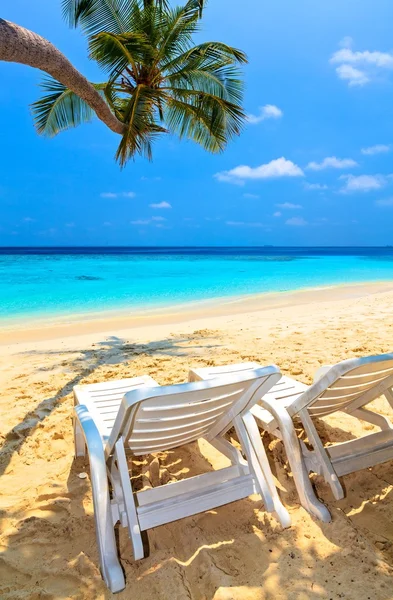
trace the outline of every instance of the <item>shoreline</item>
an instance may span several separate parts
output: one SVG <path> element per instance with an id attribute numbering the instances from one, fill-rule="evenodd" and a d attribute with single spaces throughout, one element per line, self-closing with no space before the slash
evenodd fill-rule
<path id="1" fill-rule="evenodd" d="M 237 296 L 228 296 L 170 306 L 162 306 L 155 308 L 131 310 L 119 310 L 111 309 L 107 311 L 72 314 L 57 316 L 19 319 L 5 325 L 0 320 L 0 346 L 26 342 L 40 342 L 58 339 L 105 333 L 111 334 L 130 329 L 155 326 L 180 324 L 207 318 L 217 318 L 308 304 L 339 301 L 350 298 L 356 299 L 375 294 L 381 294 L 393 291 L 393 280 L 391 281 L 375 281 L 333 285 L 280 292 L 266 292 L 258 294 Z"/>

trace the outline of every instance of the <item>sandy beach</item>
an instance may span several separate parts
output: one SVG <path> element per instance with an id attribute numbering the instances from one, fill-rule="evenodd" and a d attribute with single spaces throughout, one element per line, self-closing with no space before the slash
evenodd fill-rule
<path id="1" fill-rule="evenodd" d="M 274 517 L 265 512 L 260 497 L 256 496 L 149 531 L 150 557 L 134 563 L 126 530 L 119 530 L 120 559 L 127 577 L 127 588 L 115 597 L 108 592 L 99 573 L 89 478 L 77 477 L 90 471 L 86 459 L 73 460 L 72 411 L 72 389 L 74 385 L 148 374 L 162 384 L 186 381 L 189 367 L 248 361 L 278 365 L 282 372 L 309 384 L 317 367 L 352 357 L 393 351 L 393 281 L 234 299 L 150 314 L 98 316 L 8 325 L 0 330 L 0 475 L 0 598 L 39 600 L 61 599 L 216 600 L 336 599 L 385 600 L 392 599 L 393 549 L 393 465 L 388 463 L 344 477 L 347 498 L 337 503 L 319 476 L 312 476 L 319 496 L 325 500 L 334 519 L 327 525 L 315 520 L 300 506 L 282 444 L 263 434 L 281 496 L 291 514 L 293 526 L 284 532 Z M 223 459 L 204 442 L 158 455 L 160 466 L 158 481 L 149 470 L 152 456 L 142 460 L 142 475 L 154 483 L 186 477 L 219 467 Z M 346 415 L 337 415 L 316 423 L 322 439 L 341 441 L 365 434 L 373 428 Z M 375 401 L 382 414 L 393 416 L 384 400 Z"/>

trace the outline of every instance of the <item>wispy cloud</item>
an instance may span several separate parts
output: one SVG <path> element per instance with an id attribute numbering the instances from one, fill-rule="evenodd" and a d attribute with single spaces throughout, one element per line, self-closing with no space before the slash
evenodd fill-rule
<path id="1" fill-rule="evenodd" d="M 132 198 L 136 196 L 135 192 L 129 191 L 127 192 L 116 193 L 114 192 L 101 192 L 100 197 L 109 199 L 113 199 L 121 197 Z"/>
<path id="2" fill-rule="evenodd" d="M 107 227 L 111 227 L 112 225 L 112 223 L 107 221 L 103 223 L 103 226 Z"/>
<path id="3" fill-rule="evenodd" d="M 305 182 L 304 187 L 306 190 L 313 191 L 323 191 L 328 189 L 328 187 L 326 184 L 312 183 Z"/>
<path id="4" fill-rule="evenodd" d="M 302 227 L 308 225 L 308 223 L 304 218 L 300 217 L 293 217 L 285 221 L 285 224 L 289 226 Z"/>
<path id="5" fill-rule="evenodd" d="M 257 124 L 263 121 L 270 119 L 277 119 L 283 117 L 283 111 L 275 105 L 268 104 L 263 106 L 259 107 L 259 112 L 257 115 L 249 114 L 247 115 L 247 119 L 250 124 Z"/>
<path id="6" fill-rule="evenodd" d="M 281 217 L 282 215 L 283 214 L 279 211 L 277 211 L 273 213 L 273 217 Z"/>
<path id="7" fill-rule="evenodd" d="M 230 183 L 239 185 L 243 185 L 245 180 L 249 179 L 253 180 L 258 179 L 264 179 L 286 177 L 294 177 L 303 176 L 304 174 L 301 168 L 291 161 L 282 157 L 253 168 L 246 165 L 241 165 L 230 170 L 217 173 L 215 177 L 218 181 Z"/>
<path id="8" fill-rule="evenodd" d="M 389 152 L 391 149 L 391 145 L 378 144 L 373 146 L 367 147 L 361 149 L 361 153 L 364 155 L 372 155 Z"/>
<path id="9" fill-rule="evenodd" d="M 365 72 L 352 66 L 348 64 L 343 64 L 336 68 L 336 72 L 339 78 L 347 82 L 350 87 L 358 86 L 362 86 L 369 83 L 370 79 Z"/>
<path id="10" fill-rule="evenodd" d="M 307 169 L 318 171 L 330 168 L 339 169 L 345 169 L 354 167 L 358 166 L 357 162 L 352 159 L 348 158 L 341 159 L 334 156 L 330 156 L 332 157 L 327 157 L 323 159 L 320 163 L 315 162 L 311 162 L 307 164 Z"/>
<path id="11" fill-rule="evenodd" d="M 76 226 L 74 222 L 67 222 L 69 223 L 65 223 L 65 227 L 70 228 L 72 228 Z"/>
<path id="12" fill-rule="evenodd" d="M 286 202 L 284 203 L 277 203 L 276 206 L 281 209 L 286 210 L 302 209 L 303 207 L 302 205 Z"/>
<path id="13" fill-rule="evenodd" d="M 253 199 L 259 199 L 260 197 L 259 195 L 250 193 L 244 193 L 243 196 L 244 198 Z"/>
<path id="14" fill-rule="evenodd" d="M 23 222 L 27 223 L 31 223 L 36 221 L 36 219 L 29 217 L 24 217 L 23 220 Z"/>
<path id="15" fill-rule="evenodd" d="M 343 175 L 338 179 L 346 181 L 340 191 L 342 193 L 369 192 L 369 191 L 378 190 L 385 186 L 387 183 L 387 177 L 382 175 L 363 175 L 355 176 L 351 174 L 349 175 Z"/>
<path id="16" fill-rule="evenodd" d="M 377 206 L 386 207 L 393 207 L 393 197 L 388 197 L 390 198 L 381 199 L 376 201 L 375 203 Z"/>
<path id="17" fill-rule="evenodd" d="M 149 219 L 138 219 L 130 221 L 130 224 L 136 226 L 154 226 L 157 228 L 169 228 L 163 223 L 167 220 L 163 217 L 157 216 L 153 216 Z"/>
<path id="18" fill-rule="evenodd" d="M 263 228 L 267 226 L 263 223 L 259 222 L 254 222 L 234 221 L 226 221 L 226 225 L 228 226 L 237 227 L 248 227 Z"/>
<path id="19" fill-rule="evenodd" d="M 170 209 L 172 208 L 171 204 L 165 201 L 164 201 L 157 203 L 153 203 L 149 205 L 151 208 L 156 209 Z"/>
<path id="20" fill-rule="evenodd" d="M 352 49 L 353 41 L 351 37 L 345 37 L 340 44 L 341 48 L 334 53 L 330 59 L 330 63 L 340 65 L 336 68 L 336 72 L 339 78 L 347 81 L 349 86 L 362 86 L 373 80 L 381 71 L 393 69 L 393 54 L 388 52 L 363 50 L 365 51 L 355 51 Z"/>

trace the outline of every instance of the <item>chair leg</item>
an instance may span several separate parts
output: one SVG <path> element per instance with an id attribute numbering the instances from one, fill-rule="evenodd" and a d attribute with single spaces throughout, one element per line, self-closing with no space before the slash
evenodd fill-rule
<path id="1" fill-rule="evenodd" d="M 392 409 L 393 409 L 393 396 L 392 389 L 386 389 L 384 393 L 385 397 L 389 403 Z"/>
<path id="2" fill-rule="evenodd" d="M 144 546 L 137 513 L 134 497 L 132 490 L 126 457 L 124 447 L 124 443 L 122 437 L 116 442 L 115 449 L 115 458 L 117 463 L 120 479 L 128 525 L 128 529 L 131 542 L 133 549 L 134 558 L 136 561 L 145 557 Z"/>
<path id="3" fill-rule="evenodd" d="M 344 498 L 345 494 L 342 486 L 326 451 L 311 418 L 306 409 L 304 409 L 299 412 L 299 416 L 301 420 L 309 440 L 313 447 L 321 467 L 322 472 L 326 482 L 330 485 L 333 494 L 336 500 Z"/>
<path id="4" fill-rule="evenodd" d="M 278 495 L 264 447 L 263 446 L 255 420 L 251 413 L 248 412 L 241 417 L 237 417 L 234 421 L 236 431 L 248 461 L 250 470 L 253 473 L 258 485 L 261 494 L 265 502 L 266 509 L 270 512 L 275 512 L 279 521 L 283 527 L 289 527 L 291 524 L 291 519 L 287 510 L 283 505 Z"/>
<path id="5" fill-rule="evenodd" d="M 86 445 L 82 429 L 77 419 L 74 415 L 73 420 L 74 442 L 74 454 L 75 458 L 80 457 L 86 457 Z"/>
<path id="6" fill-rule="evenodd" d="M 302 453 L 293 423 L 292 419 L 286 409 L 277 403 L 271 403 L 262 398 L 260 405 L 272 414 L 279 425 L 279 428 L 295 483 L 301 504 L 307 511 L 317 518 L 325 522 L 331 522 L 331 516 L 327 508 L 317 497 L 314 491 L 304 462 Z"/>
<path id="7" fill-rule="evenodd" d="M 113 593 L 121 591 L 125 586 L 124 575 L 118 557 L 113 523 L 106 465 L 102 440 L 97 428 L 86 407 L 81 405 L 75 407 L 76 418 L 85 438 L 90 465 L 90 478 L 91 482 L 95 524 L 101 572 L 104 580 L 108 587 Z"/>

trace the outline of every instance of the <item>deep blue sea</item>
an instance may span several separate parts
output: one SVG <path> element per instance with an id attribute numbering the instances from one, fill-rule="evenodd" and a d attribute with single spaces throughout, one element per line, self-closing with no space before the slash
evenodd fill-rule
<path id="1" fill-rule="evenodd" d="M 224 297 L 368 281 L 393 280 L 393 248 L 287 248 L 283 247 L 239 248 L 120 248 L 0 248 L 0 318 L 23 318 L 119 309 L 140 309 Z"/>

